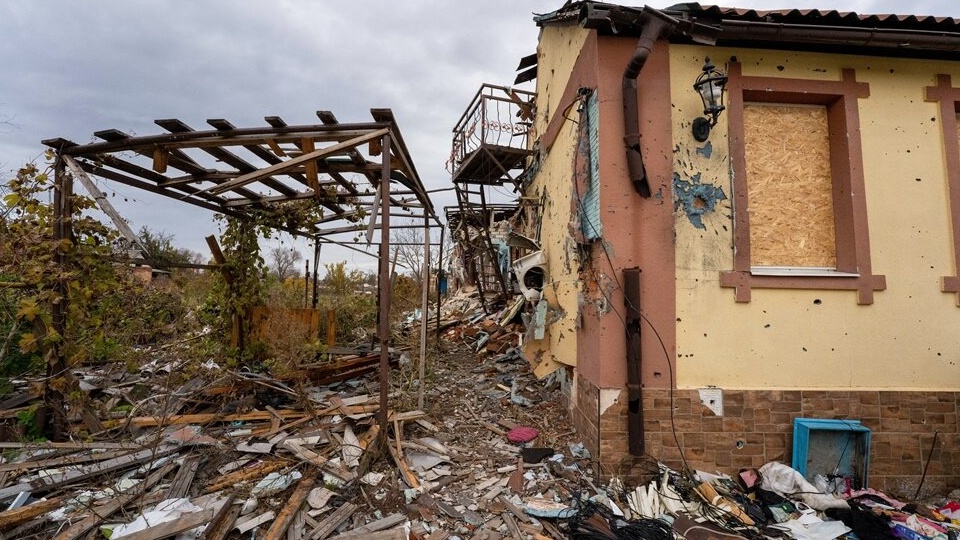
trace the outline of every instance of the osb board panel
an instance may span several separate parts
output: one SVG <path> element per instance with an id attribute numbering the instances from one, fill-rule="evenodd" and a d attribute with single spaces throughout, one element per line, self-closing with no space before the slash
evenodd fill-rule
<path id="1" fill-rule="evenodd" d="M 835 239 L 832 182 L 827 112 L 824 106 L 744 104 L 745 150 L 750 218 L 751 266 L 835 267 Z"/>
<path id="2" fill-rule="evenodd" d="M 272 342 L 292 338 L 302 338 L 304 342 L 312 341 L 318 339 L 320 324 L 320 311 L 315 309 L 278 308 L 258 306 L 250 310 L 251 327 L 249 333 L 253 341 L 261 341 L 268 344 Z"/>

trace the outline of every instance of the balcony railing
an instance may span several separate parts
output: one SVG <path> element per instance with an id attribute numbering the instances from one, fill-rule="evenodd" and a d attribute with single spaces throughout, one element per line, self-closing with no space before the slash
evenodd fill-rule
<path id="1" fill-rule="evenodd" d="M 507 87 L 483 84 L 454 128 L 452 150 L 446 166 L 455 181 L 476 181 L 487 183 L 505 179 L 510 176 L 509 171 L 522 166 L 524 158 L 529 154 L 528 135 L 533 119 L 534 93 Z"/>

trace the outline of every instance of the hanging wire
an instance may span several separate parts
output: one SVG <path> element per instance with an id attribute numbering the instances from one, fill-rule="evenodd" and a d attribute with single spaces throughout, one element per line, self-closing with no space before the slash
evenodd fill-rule
<path id="1" fill-rule="evenodd" d="M 675 375 L 670 356 L 661 335 L 656 327 L 644 313 L 639 306 L 634 306 L 624 294 L 624 301 L 627 306 L 635 309 L 654 333 L 663 352 L 669 370 L 669 392 L 671 432 L 680 456 L 685 474 L 692 475 L 692 471 L 686 461 L 683 449 L 680 443 L 675 420 Z M 581 217 L 591 229 L 596 236 L 600 238 L 600 232 L 587 213 L 584 212 L 582 196 L 579 190 L 579 183 L 576 175 L 573 182 Z M 612 301 L 609 294 L 601 286 L 597 289 L 603 297 L 606 303 L 617 316 L 623 325 L 625 332 L 629 332 L 628 324 L 624 316 Z M 605 241 L 595 242 L 600 246 L 611 270 L 615 267 Z M 582 109 L 589 94 L 580 94 L 573 103 L 564 110 L 569 111 L 575 103 L 580 102 L 579 108 Z M 574 174 L 579 175 L 580 168 L 579 163 L 580 153 L 575 151 L 574 162 Z M 611 272 L 612 278 L 616 284 L 616 291 L 623 291 L 623 286 L 615 272 Z M 596 269 L 590 264 L 590 270 L 595 280 L 599 283 L 600 279 Z"/>

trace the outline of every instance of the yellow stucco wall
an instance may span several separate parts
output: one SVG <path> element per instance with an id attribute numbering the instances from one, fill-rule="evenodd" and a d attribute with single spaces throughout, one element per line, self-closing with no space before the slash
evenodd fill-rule
<path id="1" fill-rule="evenodd" d="M 704 229 L 695 228 L 683 212 L 675 212 L 677 275 L 677 387 L 767 388 L 956 389 L 960 383 L 960 309 L 956 305 L 956 295 L 940 292 L 940 276 L 955 275 L 938 103 L 924 101 L 924 87 L 935 85 L 936 73 L 951 73 L 955 85 L 960 79 L 960 63 L 672 45 L 670 58 L 674 111 L 675 173 L 688 182 L 698 173 L 700 181 L 721 186 L 727 196 L 714 213 L 703 217 Z M 720 67 L 735 54 L 746 76 L 840 80 L 842 68 L 855 68 L 857 81 L 870 84 L 870 97 L 858 100 L 873 273 L 886 275 L 887 290 L 876 292 L 873 305 L 858 305 L 855 291 L 753 289 L 751 303 L 735 303 L 733 289 L 719 286 L 719 272 L 733 268 L 732 196 L 725 113 L 709 138 L 710 153 L 690 135 L 690 121 L 700 114 L 701 103 L 691 87 L 707 55 Z"/>
<path id="2" fill-rule="evenodd" d="M 577 126 L 573 121 L 565 121 L 562 125 L 555 143 L 550 150 L 542 151 L 539 171 L 525 195 L 543 200 L 540 241 L 549 261 L 544 296 L 551 308 L 544 340 L 528 340 L 524 345 L 524 354 L 532 361 L 536 375 L 544 376 L 563 364 L 574 366 L 577 362 L 577 322 L 579 313 L 580 284 L 577 272 L 576 250 L 568 229 L 572 191 L 572 165 L 576 146 Z M 540 65 L 551 65 L 551 70 L 541 69 L 537 79 L 537 114 L 534 128 L 538 136 L 542 135 L 551 119 L 563 113 L 565 105 L 560 102 L 575 63 L 589 32 L 577 26 L 551 28 L 551 32 L 542 32 L 538 50 L 539 55 L 547 54 L 551 58 Z"/>

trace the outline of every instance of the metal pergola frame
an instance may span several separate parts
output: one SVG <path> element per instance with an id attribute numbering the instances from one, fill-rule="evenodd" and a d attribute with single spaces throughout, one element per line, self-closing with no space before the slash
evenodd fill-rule
<path id="1" fill-rule="evenodd" d="M 290 125 L 277 116 L 265 117 L 267 126 L 240 128 L 223 119 L 206 120 L 211 129 L 196 130 L 176 118 L 155 121 L 166 133 L 136 137 L 113 128 L 93 134 L 102 141 L 82 145 L 59 137 L 42 141 L 56 152 L 54 208 L 56 238 L 72 239 L 70 217 L 72 213 L 73 177 L 92 175 L 240 219 L 252 219 L 257 212 L 282 210 L 284 205 L 312 200 L 323 213 L 314 223 L 291 224 L 278 230 L 313 240 L 317 260 L 320 244 L 331 243 L 347 246 L 372 245 L 378 229 L 380 370 L 381 389 L 379 419 L 382 433 L 386 433 L 389 348 L 390 273 L 389 260 L 391 218 L 424 222 L 425 278 L 429 279 L 430 227 L 443 227 L 417 172 L 390 109 L 371 109 L 372 122 L 341 124 L 331 111 L 316 111 L 320 124 Z M 54 330 L 62 333 L 66 325 L 66 300 L 53 305 Z M 48 368 L 48 373 L 62 373 L 68 367 L 60 352 Z M 421 339 L 421 378 L 424 370 L 425 319 Z M 58 262 L 65 263 L 65 252 L 57 253 Z M 61 296 L 67 300 L 65 284 L 61 284 Z M 64 395 L 54 396 L 62 404 Z M 425 290 L 423 312 L 427 311 Z"/>

